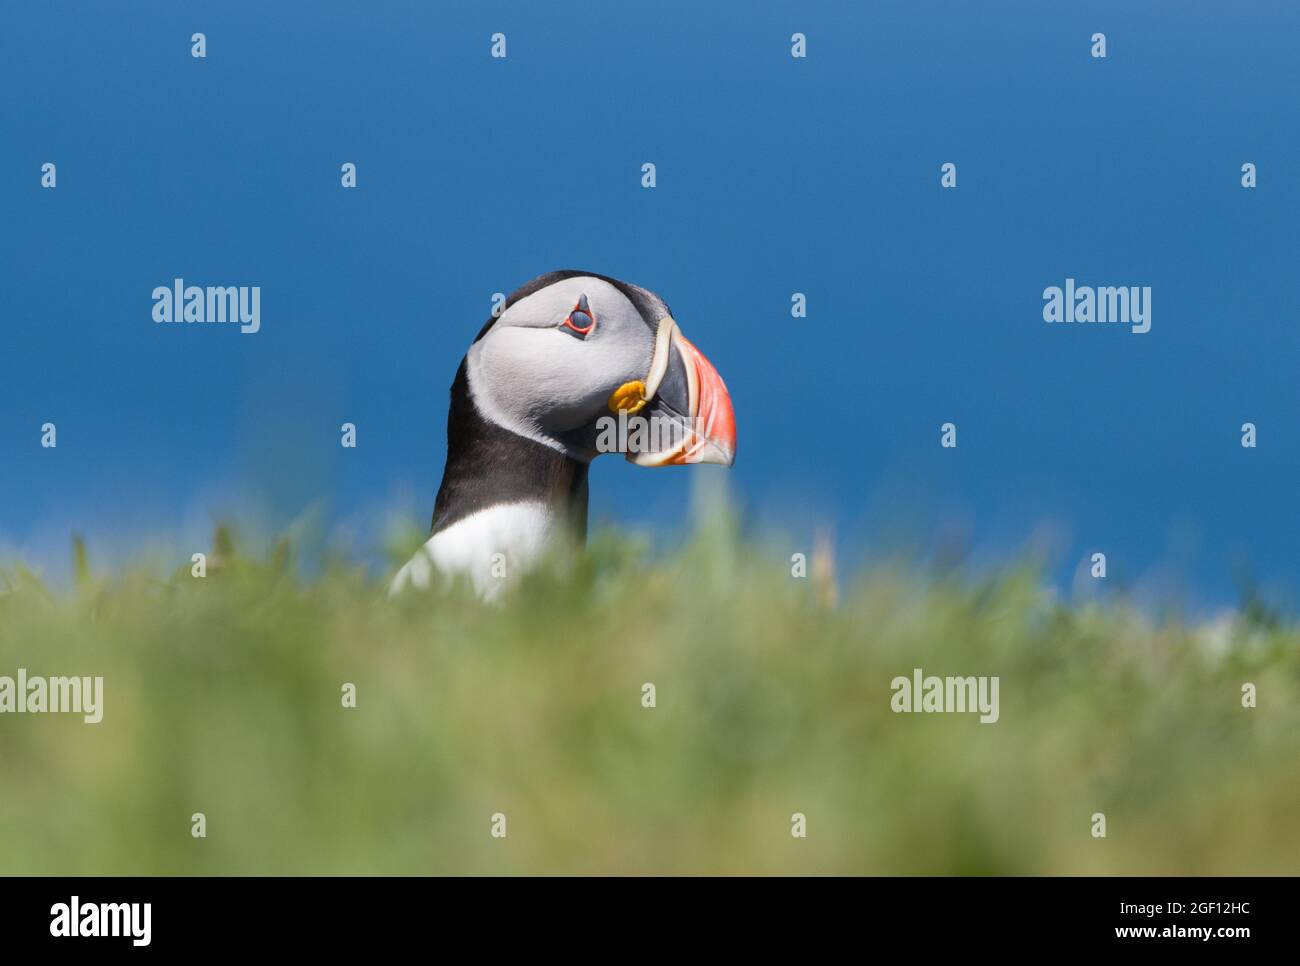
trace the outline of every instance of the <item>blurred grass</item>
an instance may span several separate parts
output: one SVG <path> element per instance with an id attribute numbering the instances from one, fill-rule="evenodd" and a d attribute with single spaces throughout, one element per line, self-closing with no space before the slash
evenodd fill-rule
<path id="1" fill-rule="evenodd" d="M 133 571 L 95 576 L 81 551 L 76 587 L 57 595 L 20 567 L 0 571 L 0 673 L 103 675 L 105 720 L 89 726 L 77 715 L 0 715 L 0 872 L 8 874 L 488 873 L 1297 874 L 1300 864 L 1300 630 L 1243 619 L 1204 627 L 1152 622 L 1119 603 L 1063 608 L 1028 568 L 978 580 L 880 567 L 845 584 L 836 607 L 822 606 L 808 581 L 791 579 L 788 552 L 741 539 L 724 517 L 670 557 L 651 560 L 639 543 L 616 533 L 597 534 L 585 555 L 536 572 L 498 607 L 483 606 L 459 588 L 388 601 L 383 583 L 339 559 L 304 577 L 287 542 L 252 560 L 223 531 L 209 576 L 194 580 L 187 566 L 167 582 Z M 1000 675 L 1001 721 L 983 726 L 973 714 L 892 714 L 890 681 L 916 667 L 937 675 Z M 1241 708 L 1240 686 L 1258 685 L 1259 708 Z M 808 838 L 791 838 L 791 813 L 807 814 Z M 507 814 L 508 838 L 489 836 L 491 814 Z M 1106 813 L 1108 838 L 1092 839 L 1090 815 Z M 207 839 L 190 837 L 192 813 L 206 813 Z M 340 706 L 343 683 L 357 685 L 358 708 Z M 657 685 L 657 708 L 641 707 L 642 683 Z"/>

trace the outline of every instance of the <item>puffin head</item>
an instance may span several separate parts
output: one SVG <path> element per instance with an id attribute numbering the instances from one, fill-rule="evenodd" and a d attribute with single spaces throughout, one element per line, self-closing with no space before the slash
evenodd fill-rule
<path id="1" fill-rule="evenodd" d="M 486 324 L 466 355 L 465 368 L 470 395 L 481 414 L 500 426 L 586 463 L 602 452 L 622 452 L 634 464 L 650 466 L 696 463 L 733 464 L 736 447 L 736 431 L 731 399 L 717 370 L 685 336 L 663 299 L 646 289 L 594 273 L 562 270 L 538 277 L 511 294 L 499 316 Z"/>

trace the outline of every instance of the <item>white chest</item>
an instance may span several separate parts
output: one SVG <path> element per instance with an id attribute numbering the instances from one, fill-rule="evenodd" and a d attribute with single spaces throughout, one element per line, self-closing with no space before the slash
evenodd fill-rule
<path id="1" fill-rule="evenodd" d="M 513 579 L 533 565 L 562 533 L 561 521 L 540 501 L 498 505 L 472 514 L 433 535 L 397 573 L 389 590 L 393 595 L 408 587 L 427 588 L 436 575 L 448 576 L 467 575 L 478 595 L 491 600 Z"/>

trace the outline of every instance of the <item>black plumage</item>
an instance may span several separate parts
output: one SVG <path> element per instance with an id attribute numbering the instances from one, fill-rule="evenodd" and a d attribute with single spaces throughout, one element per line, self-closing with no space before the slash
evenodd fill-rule
<path id="1" fill-rule="evenodd" d="M 489 421 L 479 411 L 469 391 L 466 363 L 462 361 L 452 386 L 447 431 L 447 458 L 442 482 L 435 501 L 432 525 L 433 534 L 476 512 L 495 505 L 532 500 L 563 509 L 576 539 L 585 541 L 588 499 L 588 464 L 558 450 L 512 432 Z"/>

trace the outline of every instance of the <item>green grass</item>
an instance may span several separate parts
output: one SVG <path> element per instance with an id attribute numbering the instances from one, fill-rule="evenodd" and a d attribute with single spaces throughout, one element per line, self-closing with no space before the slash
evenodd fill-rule
<path id="1" fill-rule="evenodd" d="M 105 678 L 105 720 L 92 727 L 75 715 L 0 715 L 0 872 L 159 874 L 334 873 L 604 873 L 1297 874 L 1300 863 L 1300 631 L 1245 619 L 1213 628 L 1149 622 L 1121 603 L 1078 609 L 1057 605 L 1033 571 L 1016 568 L 991 578 L 939 578 L 885 567 L 842 581 L 838 605 L 821 605 L 808 581 L 791 578 L 788 551 L 746 541 L 723 523 L 667 558 L 650 558 L 634 540 L 606 532 L 580 558 L 539 571 L 499 606 L 483 606 L 458 589 L 389 602 L 383 583 L 338 560 L 309 577 L 296 573 L 287 545 L 257 561 L 224 547 L 225 564 L 197 580 L 185 569 L 166 582 L 132 570 L 97 576 L 83 563 L 74 589 L 55 594 L 19 567 L 0 572 L 0 673 L 101 675 Z M 982 726 L 973 715 L 892 713 L 890 681 L 918 666 L 930 674 L 1000 675 L 1001 721 Z M 1244 681 L 1258 685 L 1259 707 L 1243 710 L 1239 691 Z M 490 816 L 506 813 L 508 837 L 491 838 Z M 807 838 L 790 836 L 791 813 L 807 815 Z M 190 836 L 192 813 L 206 813 L 207 838 Z M 343 683 L 357 685 L 358 708 L 340 706 Z M 1105 812 L 1108 837 L 1091 837 L 1092 813 Z M 641 707 L 642 683 L 657 685 L 657 708 Z"/>

